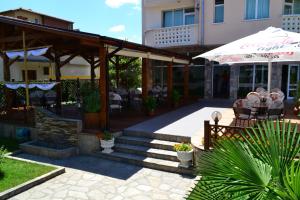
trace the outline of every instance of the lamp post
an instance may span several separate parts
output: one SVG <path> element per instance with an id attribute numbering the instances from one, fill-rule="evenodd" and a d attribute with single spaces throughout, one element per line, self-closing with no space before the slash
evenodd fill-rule
<path id="1" fill-rule="evenodd" d="M 217 139 L 218 131 L 218 124 L 219 122 L 222 118 L 222 116 L 221 112 L 217 111 L 215 111 L 211 114 L 211 118 L 214 120 L 215 124 L 215 131 L 214 129 L 215 133 L 215 140 Z"/>

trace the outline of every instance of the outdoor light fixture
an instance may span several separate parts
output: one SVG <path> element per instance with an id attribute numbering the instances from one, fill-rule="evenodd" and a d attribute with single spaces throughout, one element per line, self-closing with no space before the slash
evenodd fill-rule
<path id="1" fill-rule="evenodd" d="M 220 120 L 222 119 L 222 115 L 221 112 L 217 111 L 214 111 L 211 115 L 211 117 L 214 121 L 216 125 L 217 125 Z"/>

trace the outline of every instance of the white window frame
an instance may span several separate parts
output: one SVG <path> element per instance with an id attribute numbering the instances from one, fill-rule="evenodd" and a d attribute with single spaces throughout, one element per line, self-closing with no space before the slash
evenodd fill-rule
<path id="1" fill-rule="evenodd" d="M 183 12 L 183 25 L 180 26 L 184 26 L 186 25 L 185 22 L 185 17 L 190 15 L 194 15 L 194 25 L 195 23 L 195 8 L 190 7 L 188 8 L 182 8 L 167 10 L 163 10 L 162 13 L 162 27 L 165 28 L 175 27 L 174 24 L 175 20 L 174 13 L 175 11 L 182 10 Z M 164 13 L 167 12 L 172 12 L 172 26 L 168 27 L 165 27 L 164 24 Z M 194 9 L 194 12 L 190 12 L 186 13 L 185 10 L 187 9 Z M 191 25 L 190 23 L 189 25 Z"/>
<path id="2" fill-rule="evenodd" d="M 283 14 L 285 14 L 284 11 L 285 6 L 287 5 L 291 6 L 292 10 L 291 16 L 292 15 L 294 14 L 294 0 L 292 0 L 292 3 L 286 2 L 286 0 L 284 0 Z M 287 15 L 288 15 L 288 14 L 287 13 Z"/>
<path id="3" fill-rule="evenodd" d="M 223 6 L 224 8 L 224 12 L 225 10 L 225 1 L 223 1 L 223 4 L 216 4 L 216 0 L 214 0 L 214 18 L 213 23 L 218 24 L 220 23 L 224 23 L 224 14 L 223 17 L 223 21 L 221 22 L 216 22 L 216 17 L 215 19 L 216 15 L 216 7 L 220 7 Z"/>
<path id="4" fill-rule="evenodd" d="M 256 2 L 255 7 L 255 18 L 251 19 L 247 19 L 246 16 L 247 18 L 246 12 L 247 14 L 247 0 L 243 1 L 245 2 L 245 14 L 244 18 L 246 21 L 257 20 L 269 19 L 270 17 L 270 8 L 271 0 L 270 0 L 269 5 L 269 16 L 265 18 L 258 18 L 258 0 L 254 1 Z"/>
<path id="5" fill-rule="evenodd" d="M 193 14 L 194 18 L 194 25 L 195 23 L 195 9 L 193 8 L 186 8 L 185 7 L 183 16 L 184 20 L 183 18 L 183 24 L 186 25 L 187 25 L 185 20 L 186 18 L 186 16 L 192 16 Z M 190 12 L 186 13 L 185 10 L 187 9 L 194 9 L 194 12 Z M 189 25 L 191 25 L 190 23 Z"/>

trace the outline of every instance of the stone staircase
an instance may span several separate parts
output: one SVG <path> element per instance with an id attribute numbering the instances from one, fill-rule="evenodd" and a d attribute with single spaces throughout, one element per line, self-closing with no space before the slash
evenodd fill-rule
<path id="1" fill-rule="evenodd" d="M 176 173 L 189 175 L 193 175 L 193 168 L 189 168 L 189 169 L 178 167 L 179 163 L 176 152 L 173 149 L 174 144 L 182 142 L 190 142 L 190 138 L 188 137 L 175 136 L 162 134 L 146 133 L 128 130 L 124 130 L 123 134 L 115 139 L 115 143 L 114 152 L 110 154 L 105 154 L 99 151 L 93 155 L 103 158 L 121 162 L 126 162 L 132 164 L 149 168 L 159 170 Z"/>

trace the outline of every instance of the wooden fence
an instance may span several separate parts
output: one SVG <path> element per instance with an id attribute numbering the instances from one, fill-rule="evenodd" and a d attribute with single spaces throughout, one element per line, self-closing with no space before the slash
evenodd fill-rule
<path id="1" fill-rule="evenodd" d="M 229 126 L 217 125 L 213 125 L 208 121 L 204 121 L 204 149 L 207 150 L 213 148 L 214 143 L 219 139 L 228 138 L 232 138 L 241 139 L 242 137 L 241 133 L 246 129 L 242 127 Z"/>

